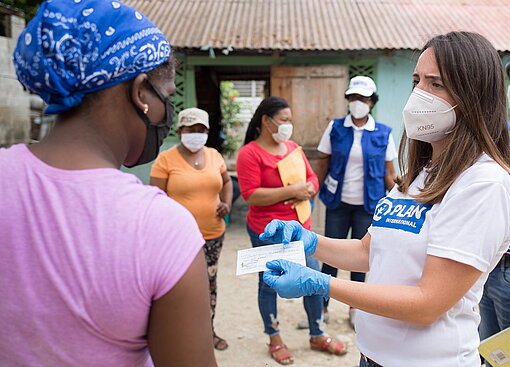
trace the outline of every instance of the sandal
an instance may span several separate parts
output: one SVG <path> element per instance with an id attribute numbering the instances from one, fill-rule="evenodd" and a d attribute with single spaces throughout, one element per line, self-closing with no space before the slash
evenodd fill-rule
<path id="1" fill-rule="evenodd" d="M 281 343 L 280 344 L 272 345 L 268 344 L 269 352 L 274 360 L 280 364 L 285 365 L 289 365 L 293 363 L 294 362 L 293 357 L 293 355 L 287 350 L 287 352 L 277 356 L 276 353 L 281 350 L 283 349 L 287 349 L 287 347 L 285 344 Z"/>
<path id="2" fill-rule="evenodd" d="M 225 350 L 228 348 L 228 344 L 225 339 L 218 337 L 215 333 L 213 336 L 213 340 L 214 348 L 221 351 Z"/>
<path id="3" fill-rule="evenodd" d="M 315 342 L 311 340 L 310 341 L 310 345 L 311 349 L 319 350 L 322 351 L 326 351 L 332 354 L 339 355 L 343 355 L 347 353 L 347 347 L 342 343 L 338 341 L 335 341 L 337 344 L 334 351 L 330 351 L 329 347 L 334 340 L 330 337 L 326 337 L 321 341 L 323 342 Z"/>

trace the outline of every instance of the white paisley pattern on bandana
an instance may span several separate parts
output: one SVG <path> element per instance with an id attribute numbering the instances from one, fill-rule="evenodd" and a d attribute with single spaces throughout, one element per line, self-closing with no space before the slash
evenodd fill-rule
<path id="1" fill-rule="evenodd" d="M 170 44 L 158 28 L 149 20 L 136 10 L 118 1 L 100 0 L 50 0 L 42 3 L 37 14 L 20 36 L 13 57 L 16 72 L 20 82 L 32 91 L 40 95 L 48 105 L 46 113 L 60 113 L 80 104 L 86 94 L 126 81 L 141 73 L 149 71 L 168 60 L 171 52 Z"/>

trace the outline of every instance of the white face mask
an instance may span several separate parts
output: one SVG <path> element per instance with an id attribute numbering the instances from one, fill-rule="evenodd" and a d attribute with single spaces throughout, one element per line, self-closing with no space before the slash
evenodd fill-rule
<path id="1" fill-rule="evenodd" d="M 359 119 L 363 118 L 368 115 L 370 111 L 370 107 L 367 103 L 357 100 L 349 102 L 349 109 L 351 114 L 354 118 Z"/>
<path id="2" fill-rule="evenodd" d="M 451 132 L 455 125 L 456 121 L 455 106 L 452 107 L 448 102 L 436 96 L 418 88 L 414 88 L 403 110 L 403 118 L 407 136 L 411 139 L 418 140 L 430 143 L 443 139 Z"/>
<path id="3" fill-rule="evenodd" d="M 181 136 L 181 143 L 189 150 L 194 153 L 200 150 L 205 144 L 208 138 L 208 134 L 206 133 L 182 133 Z"/>
<path id="4" fill-rule="evenodd" d="M 276 124 L 270 117 L 270 121 L 278 127 L 278 132 L 276 133 L 272 133 L 273 138 L 277 143 L 281 143 L 286 141 L 289 140 L 292 135 L 293 131 L 293 125 L 290 123 L 282 124 L 280 125 Z"/>

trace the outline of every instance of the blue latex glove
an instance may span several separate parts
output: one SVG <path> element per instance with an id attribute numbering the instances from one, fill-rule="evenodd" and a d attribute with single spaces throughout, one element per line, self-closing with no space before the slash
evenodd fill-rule
<path id="1" fill-rule="evenodd" d="M 298 221 L 285 221 L 274 219 L 266 226 L 263 233 L 258 237 L 262 240 L 267 240 L 276 243 L 282 243 L 287 244 L 292 241 L 303 241 L 304 245 L 305 255 L 308 256 L 314 255 L 318 241 L 318 237 L 315 233 L 304 228 L 302 226 Z"/>
<path id="2" fill-rule="evenodd" d="M 264 272 L 263 276 L 264 282 L 272 288 L 276 290 L 279 295 L 284 298 L 298 298 L 304 296 L 320 295 L 324 297 L 329 297 L 331 275 L 322 273 L 302 265 L 286 260 L 281 259 L 267 262 L 266 265 L 270 270 Z"/>

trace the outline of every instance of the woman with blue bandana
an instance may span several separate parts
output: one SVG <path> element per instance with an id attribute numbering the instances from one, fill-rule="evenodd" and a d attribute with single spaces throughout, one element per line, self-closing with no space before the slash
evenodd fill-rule
<path id="1" fill-rule="evenodd" d="M 46 114 L 57 114 L 56 126 L 43 141 L 29 146 L 21 144 L 0 150 L 0 208 L 0 291 L 2 298 L 0 305 L 0 353 L 3 365 L 92 366 L 216 366 L 210 324 L 208 286 L 202 236 L 191 214 L 157 188 L 143 185 L 136 177 L 119 171 L 120 165 L 133 166 L 154 160 L 172 122 L 173 108 L 169 97 L 176 91 L 170 45 L 160 30 L 141 13 L 118 1 L 94 0 L 50 0 L 41 4 L 39 11 L 20 36 L 13 59 L 18 79 L 29 90 L 40 95 L 47 105 Z"/>

